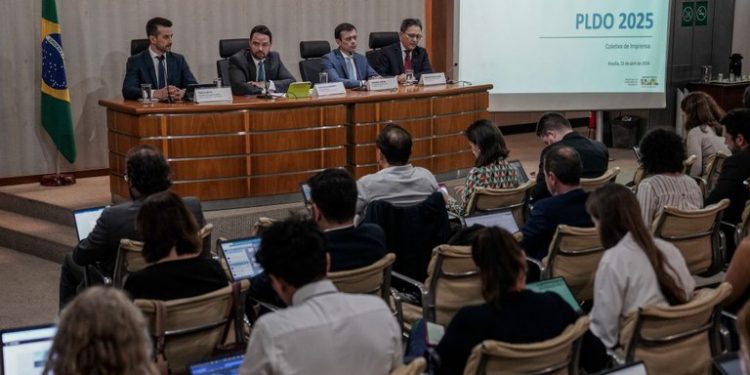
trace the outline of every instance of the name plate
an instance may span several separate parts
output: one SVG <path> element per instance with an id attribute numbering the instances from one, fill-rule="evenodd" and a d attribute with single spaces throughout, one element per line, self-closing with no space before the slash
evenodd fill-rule
<path id="1" fill-rule="evenodd" d="M 422 74 L 419 81 L 419 85 L 429 86 L 432 85 L 446 85 L 446 78 L 444 73 L 440 72 L 441 73 L 430 73 Z"/>
<path id="2" fill-rule="evenodd" d="M 211 88 L 201 88 L 195 89 L 194 96 L 196 103 L 202 103 L 225 102 L 233 102 L 233 98 L 232 93 L 230 87 L 213 87 Z"/>
<path id="3" fill-rule="evenodd" d="M 346 91 L 343 82 L 333 82 L 329 83 L 319 83 L 314 86 L 313 91 L 313 95 L 318 96 L 344 95 L 346 95 Z"/>
<path id="4" fill-rule="evenodd" d="M 382 91 L 397 90 L 398 86 L 397 77 L 392 77 L 390 78 L 379 78 L 371 79 L 367 81 L 367 87 L 368 91 Z"/>

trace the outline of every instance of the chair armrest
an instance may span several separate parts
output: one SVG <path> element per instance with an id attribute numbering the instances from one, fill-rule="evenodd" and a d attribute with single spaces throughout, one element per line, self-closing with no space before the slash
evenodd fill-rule
<path id="1" fill-rule="evenodd" d="M 419 304 L 422 308 L 424 319 L 427 321 L 434 321 L 434 317 L 432 311 L 433 306 L 428 306 L 429 296 L 429 292 L 427 288 L 424 284 L 409 277 L 399 273 L 395 271 L 392 271 L 392 277 L 393 277 L 412 286 L 419 291 Z M 398 292 L 403 299 L 404 293 Z"/>
<path id="2" fill-rule="evenodd" d="M 262 301 L 253 297 L 248 294 L 246 298 L 255 303 L 273 312 L 276 311 L 283 309 L 280 307 L 267 302 Z"/>
<path id="3" fill-rule="evenodd" d="M 409 334 L 406 330 L 403 314 L 403 302 L 400 293 L 391 287 L 390 292 L 393 305 L 392 308 L 400 328 L 402 332 L 402 340 L 405 344 L 408 340 Z"/>

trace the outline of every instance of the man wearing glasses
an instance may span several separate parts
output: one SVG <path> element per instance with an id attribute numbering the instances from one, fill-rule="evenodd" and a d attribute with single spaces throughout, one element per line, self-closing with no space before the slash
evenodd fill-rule
<path id="1" fill-rule="evenodd" d="M 426 50 L 418 45 L 423 36 L 422 31 L 422 25 L 420 20 L 412 18 L 407 18 L 402 21 L 399 34 L 399 42 L 392 44 L 381 49 L 380 53 L 374 68 L 383 76 L 396 76 L 399 82 L 405 82 L 407 79 L 407 71 L 411 70 L 413 73 L 413 79 L 418 80 L 423 73 L 432 73 L 432 69 L 430 64 L 428 55 Z"/>

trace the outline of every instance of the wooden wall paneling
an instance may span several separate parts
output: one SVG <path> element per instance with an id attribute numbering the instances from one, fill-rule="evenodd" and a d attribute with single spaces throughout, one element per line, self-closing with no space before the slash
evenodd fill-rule
<path id="1" fill-rule="evenodd" d="M 436 137 L 433 140 L 433 146 L 434 144 L 433 154 L 437 155 L 442 154 L 448 153 L 452 153 L 464 151 L 470 151 L 470 147 L 466 139 L 463 134 L 455 134 L 451 135 Z"/>
<path id="2" fill-rule="evenodd" d="M 344 125 L 346 117 L 346 107 L 343 105 L 338 105 L 325 111 L 325 119 L 327 123 L 321 124 L 319 122 L 320 117 L 319 108 L 315 107 L 308 107 L 288 109 L 268 110 L 255 110 L 251 111 L 250 116 L 251 131 L 268 131 L 286 129 L 297 129 L 313 127 L 321 125 Z"/>
<path id="3" fill-rule="evenodd" d="M 438 155 L 433 160 L 433 173 L 441 173 L 473 166 L 474 160 L 474 155 L 469 151 L 446 155 Z"/>
<path id="4" fill-rule="evenodd" d="M 125 113 L 108 110 L 107 113 L 108 122 L 107 126 L 110 131 L 114 131 L 118 133 L 140 137 L 158 136 L 160 133 L 160 129 L 159 125 L 161 120 L 159 115 L 149 116 L 138 116 Z"/>
<path id="5" fill-rule="evenodd" d="M 378 169 L 376 164 L 371 164 L 367 165 L 351 165 L 347 167 L 350 172 L 355 180 L 360 178 L 368 174 L 376 173 Z"/>
<path id="6" fill-rule="evenodd" d="M 238 179 L 227 179 L 207 181 L 176 182 L 171 189 L 181 196 L 193 196 L 198 197 L 202 200 L 207 201 L 212 200 L 242 198 L 248 196 L 247 185 L 243 182 L 244 178 Z"/>
<path id="7" fill-rule="evenodd" d="M 457 114 L 435 116 L 433 119 L 434 133 L 437 135 L 452 134 L 462 132 L 473 122 L 487 116 L 487 112 L 483 110 L 476 110 L 476 111 Z"/>
<path id="8" fill-rule="evenodd" d="M 392 121 L 396 122 L 403 119 L 426 117 L 431 116 L 431 107 L 430 98 L 421 98 L 417 99 L 410 99 L 386 101 L 387 102 L 380 103 L 380 115 L 377 121 Z"/>
<path id="9" fill-rule="evenodd" d="M 170 165 L 173 172 L 175 181 L 209 179 L 246 176 L 245 161 L 245 156 L 239 156 L 237 157 L 225 158 L 174 160 L 170 160 Z"/>
<path id="10" fill-rule="evenodd" d="M 207 135 L 229 133 L 237 133 L 243 131 L 243 127 L 244 111 L 233 111 L 229 112 L 201 113 L 181 114 L 169 115 L 169 135 L 175 136 L 188 135 Z"/>
<path id="11" fill-rule="evenodd" d="M 230 135 L 226 136 L 197 137 L 183 138 L 171 138 L 166 140 L 170 153 L 170 159 L 196 157 L 239 155 L 244 154 L 245 144 L 244 140 L 246 136 L 240 135 Z"/>
<path id="12" fill-rule="evenodd" d="M 457 113 L 473 111 L 479 109 L 485 110 L 488 106 L 488 94 L 486 93 L 461 94 L 463 95 L 440 97 L 434 98 L 435 113 L 436 115 Z"/>
<path id="13" fill-rule="evenodd" d="M 300 183 L 311 177 L 315 172 L 311 171 L 291 174 L 268 176 L 255 176 L 249 178 L 251 187 L 250 196 L 256 197 L 261 196 L 268 196 L 286 193 L 292 193 L 299 192 L 300 187 Z"/>
<path id="14" fill-rule="evenodd" d="M 357 103 L 352 106 L 351 113 L 351 123 L 355 124 L 360 123 L 368 123 L 375 122 L 379 120 L 378 115 L 378 107 L 379 103 Z"/>
<path id="15" fill-rule="evenodd" d="M 250 156 L 254 176 L 270 174 L 276 174 L 305 171 L 344 166 L 346 165 L 346 149 L 343 145 L 334 148 L 322 150 L 301 151 L 290 153 L 280 153 L 254 154 Z M 323 155 L 322 160 L 319 154 Z"/>
<path id="16" fill-rule="evenodd" d="M 288 150 L 298 150 L 345 145 L 347 142 L 347 129 L 345 125 L 336 126 L 321 128 L 313 128 L 294 131 L 260 132 L 252 132 L 249 137 L 252 149 L 257 153 L 283 151 Z"/>

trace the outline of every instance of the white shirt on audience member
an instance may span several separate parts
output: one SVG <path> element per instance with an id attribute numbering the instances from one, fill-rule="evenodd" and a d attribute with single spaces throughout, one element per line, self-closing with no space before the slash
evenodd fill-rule
<path id="1" fill-rule="evenodd" d="M 645 253 L 635 241 L 629 232 L 619 243 L 605 252 L 599 264 L 594 283 L 594 305 L 590 315 L 591 319 L 591 330 L 608 349 L 617 346 L 622 322 L 629 314 L 646 305 L 668 305 L 667 301 L 660 290 L 656 274 Z M 683 289 L 688 297 L 692 295 L 695 283 L 679 250 L 673 245 L 663 240 L 655 239 L 656 245 L 664 256 L 667 271 Z"/>
<path id="2" fill-rule="evenodd" d="M 357 182 L 358 195 L 357 212 L 361 214 L 369 203 L 376 200 L 383 200 L 398 206 L 414 205 L 421 202 L 438 189 L 438 184 L 436 179 L 430 171 L 421 167 L 415 167 L 410 164 L 400 166 L 393 166 L 385 168 L 375 173 L 363 176 Z"/>
<path id="3" fill-rule="evenodd" d="M 375 296 L 340 293 L 329 279 L 308 284 L 297 290 L 292 299 L 292 306 L 261 317 L 253 328 L 245 357 L 240 371 L 241 375 L 256 374 L 380 374 L 385 375 L 402 364 L 402 348 L 400 328 L 383 300 Z"/>

